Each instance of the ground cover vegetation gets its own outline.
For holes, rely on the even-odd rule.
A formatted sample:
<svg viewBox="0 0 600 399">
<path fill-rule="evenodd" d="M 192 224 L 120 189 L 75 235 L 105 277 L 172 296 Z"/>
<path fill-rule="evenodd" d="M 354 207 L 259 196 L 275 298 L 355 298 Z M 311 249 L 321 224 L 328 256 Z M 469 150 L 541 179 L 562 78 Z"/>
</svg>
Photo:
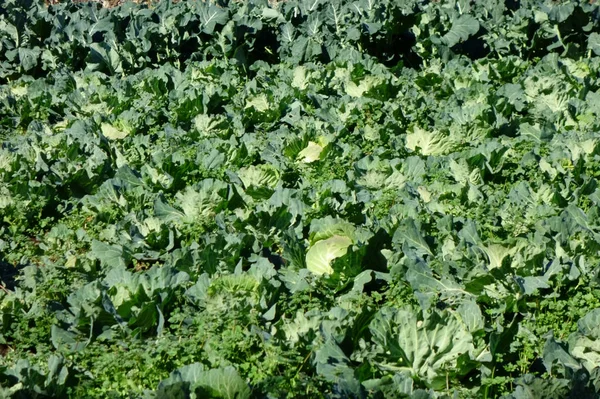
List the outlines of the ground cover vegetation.
<svg viewBox="0 0 600 399">
<path fill-rule="evenodd" d="M 96 2 L 47 4 L 32 0 L 4 0 L 0 12 L 0 396 L 20 398 L 52 397 L 143 398 L 595 398 L 600 391 L 600 188 L 600 8 L 595 1 L 423 1 L 409 0 L 169 1 L 104 8 Z"/>
</svg>

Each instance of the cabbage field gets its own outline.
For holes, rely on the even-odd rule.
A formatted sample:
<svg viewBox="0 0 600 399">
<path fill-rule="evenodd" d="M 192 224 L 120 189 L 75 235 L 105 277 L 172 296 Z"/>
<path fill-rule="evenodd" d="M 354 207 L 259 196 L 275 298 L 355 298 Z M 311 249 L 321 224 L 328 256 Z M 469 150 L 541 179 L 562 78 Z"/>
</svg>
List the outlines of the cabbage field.
<svg viewBox="0 0 600 399">
<path fill-rule="evenodd" d="M 431 0 L 199 0 L 128 2 L 1 0 L 0 11 L 0 398 L 414 398 L 517 398 L 600 398 L 600 4 L 593 0 Z"/>
</svg>

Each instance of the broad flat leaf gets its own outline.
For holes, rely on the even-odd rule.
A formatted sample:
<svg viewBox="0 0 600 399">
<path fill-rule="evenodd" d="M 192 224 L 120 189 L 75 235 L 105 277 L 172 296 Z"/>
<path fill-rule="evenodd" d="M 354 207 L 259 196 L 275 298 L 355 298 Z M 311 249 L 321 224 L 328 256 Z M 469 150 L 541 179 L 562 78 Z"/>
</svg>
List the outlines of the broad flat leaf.
<svg viewBox="0 0 600 399">
<path fill-rule="evenodd" d="M 431 399 L 431 396 L 425 390 L 420 390 L 413 396 L 415 382 L 409 372 L 405 371 L 400 372 L 396 372 L 392 377 L 388 376 L 378 379 L 374 379 L 363 381 L 362 384 L 368 391 L 381 393 L 384 398 L 388 398 L 405 397 L 413 399 Z M 422 396 L 421 393 L 425 393 Z"/>
<path fill-rule="evenodd" d="M 561 23 L 568 19 L 569 16 L 571 16 L 575 9 L 575 5 L 571 2 L 558 2 L 556 3 L 545 3 L 541 10 L 546 11 L 550 19 L 559 23 Z"/>
<path fill-rule="evenodd" d="M 469 292 L 465 291 L 463 287 L 451 279 L 451 277 L 443 276 L 438 279 L 433 274 L 432 270 L 423 262 L 413 262 L 406 272 L 405 279 L 411 284 L 412 288 L 416 291 L 428 293 L 442 294 L 446 297 L 456 296 L 457 295 L 462 296 L 466 295 L 471 296 Z"/>
<path fill-rule="evenodd" d="M 543 355 L 543 362 L 545 367 L 547 371 L 551 373 L 553 364 L 558 361 L 560 363 L 564 366 L 569 368 L 573 370 L 579 369 L 581 366 L 579 362 L 569 354 L 565 348 L 560 343 L 555 340 L 553 336 L 549 336 L 544 346 Z"/>
<path fill-rule="evenodd" d="M 110 74 L 121 73 L 123 70 L 120 56 L 116 49 L 112 47 L 106 42 L 99 43 L 94 43 L 90 44 L 90 51 L 87 59 L 88 63 L 86 68 L 92 70 L 102 69 L 103 65 L 107 69 Z"/>
<path fill-rule="evenodd" d="M 385 370 L 408 370 L 414 378 L 421 380 L 428 386 L 437 389 L 445 387 L 447 372 L 451 375 L 460 375 L 469 371 L 459 368 L 458 360 L 460 356 L 465 355 L 469 356 L 474 350 L 471 334 L 467 330 L 462 322 L 457 319 L 454 313 L 435 311 L 421 320 L 419 312 L 409 308 L 386 308 L 380 310 L 375 316 L 369 327 L 374 341 L 385 355 L 386 360 L 378 365 Z"/>
<path fill-rule="evenodd" d="M 482 241 L 477 231 L 477 226 L 472 220 L 468 220 L 463 227 L 459 233 L 458 236 L 467 243 L 474 246 L 478 247 L 482 247 L 483 245 Z"/>
<path fill-rule="evenodd" d="M 101 261 L 104 265 L 112 268 L 115 267 L 126 267 L 125 262 L 123 256 L 123 247 L 118 245 L 112 245 L 108 244 L 95 240 L 91 243 L 91 252 L 93 256 Z"/>
<path fill-rule="evenodd" d="M 330 264 L 335 259 L 345 255 L 349 246 L 352 245 L 352 240 L 345 236 L 336 235 L 327 239 L 319 241 L 312 246 L 308 251 L 306 257 L 306 263 L 308 270 L 318 275 L 327 274 L 333 274 L 334 271 Z"/>
<path fill-rule="evenodd" d="M 87 345 L 87 341 L 82 341 L 77 339 L 77 335 L 75 333 L 69 332 L 55 325 L 52 325 L 51 330 L 51 341 L 53 346 L 58 350 L 64 350 L 66 347 L 70 351 L 74 352 L 83 350 Z"/>
<path fill-rule="evenodd" d="M 277 19 L 279 23 L 280 22 L 286 22 L 285 17 L 277 10 L 273 8 L 267 7 L 263 7 L 262 12 L 262 18 L 265 19 Z"/>
<path fill-rule="evenodd" d="M 482 313 L 480 308 L 475 301 L 471 300 L 464 302 L 458 307 L 457 312 L 462 320 L 465 324 L 469 332 L 473 333 L 482 330 L 485 326 L 485 320 Z"/>
<path fill-rule="evenodd" d="M 182 212 L 164 202 L 164 200 L 159 196 L 154 203 L 154 212 L 157 218 L 165 222 L 182 220 L 186 215 Z"/>
<path fill-rule="evenodd" d="M 593 32 L 588 37 L 588 49 L 592 51 L 597 55 L 600 56 L 600 34 Z"/>
<path fill-rule="evenodd" d="M 441 39 L 443 43 L 450 47 L 451 47 L 462 41 L 466 40 L 472 35 L 479 31 L 479 22 L 473 16 L 465 14 L 461 16 L 453 22 L 452 27 Z"/>
<path fill-rule="evenodd" d="M 540 289 L 550 288 L 547 276 L 529 276 L 523 277 L 517 276 L 515 279 L 521 290 L 525 295 L 531 295 L 536 293 Z"/>
<path fill-rule="evenodd" d="M 573 389 L 569 386 L 573 383 L 569 380 L 564 378 L 545 378 L 537 377 L 531 374 L 526 374 L 522 377 L 518 378 L 513 382 L 517 385 L 513 393 L 507 396 L 503 396 L 503 398 L 510 399 L 536 399 L 540 398 L 549 399 L 563 399 L 569 397 Z M 578 382 L 584 380 L 576 376 L 572 378 Z"/>
<path fill-rule="evenodd" d="M 214 32 L 216 24 L 223 25 L 227 23 L 228 19 L 228 14 L 226 10 L 220 7 L 215 6 L 211 3 L 202 3 L 201 9 L 199 13 L 199 18 L 202 24 L 202 28 L 203 32 L 210 35 Z"/>
<path fill-rule="evenodd" d="M 119 178 L 121 182 L 125 183 L 125 187 L 131 188 L 141 186 L 145 184 L 128 165 L 124 165 L 119 168 L 115 174 L 115 178 Z"/>
<path fill-rule="evenodd" d="M 151 329 L 157 325 L 159 308 L 153 303 L 145 303 L 141 308 L 141 309 L 131 316 L 128 321 L 128 325 L 136 330 L 141 332 L 145 332 Z"/>
<path fill-rule="evenodd" d="M 590 372 L 600 364 L 600 307 L 593 310 L 577 322 L 578 330 L 570 335 L 568 341 L 569 353 L 575 358 L 582 362 L 585 368 Z"/>
<path fill-rule="evenodd" d="M 50 384 L 56 384 L 61 385 L 65 384 L 66 380 L 68 376 L 68 368 L 66 364 L 65 359 L 61 356 L 51 355 L 48 360 L 48 373 L 46 381 L 46 386 L 50 386 Z"/>
<path fill-rule="evenodd" d="M 598 146 L 598 139 L 579 140 L 578 138 L 571 146 L 570 144 L 570 149 L 572 157 L 573 163 L 575 163 L 581 158 L 585 158 L 590 155 L 593 154 Z"/>
<path fill-rule="evenodd" d="M 429 246 L 425 240 L 422 236 L 421 233 L 417 227 L 415 222 L 412 218 L 408 218 L 401 226 L 400 225 L 394 234 L 393 239 L 393 243 L 405 244 L 409 246 L 418 250 L 420 254 L 427 254 L 432 256 L 433 254 Z"/>
<path fill-rule="evenodd" d="M 195 303 L 199 304 L 205 302 L 208 294 L 207 293 L 211 283 L 209 275 L 205 273 L 198 277 L 198 281 L 185 292 L 185 296 L 190 300 Z"/>
<path fill-rule="evenodd" d="M 272 305 L 267 311 L 263 313 L 261 317 L 267 321 L 273 321 L 277 313 L 276 304 Z"/>
<path fill-rule="evenodd" d="M 126 326 L 128 325 L 118 312 L 116 308 L 112 302 L 110 297 L 106 292 L 102 292 L 101 294 L 102 306 L 105 311 L 108 312 L 123 329 L 125 331 L 129 331 Z"/>
<path fill-rule="evenodd" d="M 328 340 L 325 344 L 318 349 L 315 354 L 315 362 L 317 374 L 325 378 L 326 380 L 336 384 L 336 388 L 339 390 L 343 397 L 362 397 L 362 388 L 361 384 L 354 375 L 354 370 L 351 366 L 348 358 L 336 343 L 332 340 Z"/>
<path fill-rule="evenodd" d="M 523 100 L 525 96 L 522 86 L 519 84 L 508 83 L 499 89 L 498 93 L 506 97 L 509 103 L 513 104 L 518 111 L 522 110 L 524 106 Z"/>
<path fill-rule="evenodd" d="M 565 211 L 572 219 L 576 224 L 588 231 L 593 231 L 589 224 L 589 219 L 587 215 L 579 208 L 573 204 L 569 204 L 565 209 Z"/>
<path fill-rule="evenodd" d="M 0 31 L 1 31 L 6 35 L 10 37 L 14 42 L 18 42 L 19 40 L 19 31 L 16 26 L 8 22 L 3 18 L 0 22 Z"/>
<path fill-rule="evenodd" d="M 584 335 L 594 337 L 600 339 L 600 307 L 589 312 L 588 314 L 578 321 L 577 325 L 578 327 L 578 332 Z"/>
<path fill-rule="evenodd" d="M 111 140 L 117 140 L 125 138 L 128 134 L 128 132 L 122 131 L 107 123 L 102 123 L 101 126 L 101 130 L 103 135 L 107 138 Z"/>
<path fill-rule="evenodd" d="M 341 379 L 352 378 L 354 374 L 353 369 L 349 367 L 350 361 L 344 353 L 334 341 L 328 340 L 325 344 L 318 349 L 315 354 L 315 361 L 317 373 L 331 382 L 337 382 Z"/>
<path fill-rule="evenodd" d="M 20 62 L 24 70 L 28 71 L 36 66 L 40 55 L 41 51 L 38 47 L 32 48 L 34 49 L 23 47 L 19 47 L 18 51 L 19 55 Z"/>
</svg>

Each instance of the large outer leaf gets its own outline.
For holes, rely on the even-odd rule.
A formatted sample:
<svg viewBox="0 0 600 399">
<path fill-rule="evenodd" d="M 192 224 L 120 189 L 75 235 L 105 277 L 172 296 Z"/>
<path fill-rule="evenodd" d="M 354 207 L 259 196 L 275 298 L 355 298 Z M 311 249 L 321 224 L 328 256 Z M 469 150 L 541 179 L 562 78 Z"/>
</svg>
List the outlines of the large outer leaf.
<svg viewBox="0 0 600 399">
<path fill-rule="evenodd" d="M 362 397 L 363 390 L 361 384 L 354 375 L 354 370 L 350 365 L 350 361 L 337 344 L 329 339 L 325 344 L 318 349 L 315 354 L 315 367 L 318 374 L 331 382 L 335 383 L 342 396 L 340 397 Z"/>
<path fill-rule="evenodd" d="M 203 398 L 209 395 L 217 395 L 222 398 L 227 399 L 246 399 L 250 397 L 250 390 L 248 386 L 233 367 L 229 366 L 221 369 L 212 369 L 199 374 L 197 379 L 192 385 L 192 390 L 196 395 L 197 398 Z"/>
<path fill-rule="evenodd" d="M 414 126 L 411 131 L 408 132 L 406 136 L 406 147 L 412 151 L 417 151 L 417 147 L 422 155 L 442 155 L 451 151 L 455 144 L 450 137 L 446 136 L 437 130 L 428 130 L 422 129 L 418 126 Z"/>
<path fill-rule="evenodd" d="M 306 263 L 308 270 L 318 275 L 327 274 L 333 274 L 334 271 L 330 264 L 333 260 L 346 254 L 348 247 L 353 244 L 350 238 L 343 236 L 335 235 L 327 239 L 319 241 L 310 248 L 306 256 Z"/>
<path fill-rule="evenodd" d="M 245 187 L 253 186 L 274 188 L 279 180 L 279 172 L 274 168 L 267 165 L 263 165 L 255 166 L 251 165 L 251 166 L 240 168 L 238 175 Z"/>
<path fill-rule="evenodd" d="M 569 336 L 568 344 L 570 354 L 583 363 L 584 367 L 590 372 L 600 365 L 600 307 L 591 311 L 578 322 L 578 330 Z"/>
<path fill-rule="evenodd" d="M 186 222 L 193 222 L 199 218 L 208 218 L 212 216 L 214 212 L 224 201 L 221 192 L 228 186 L 223 182 L 211 179 L 205 179 L 196 185 L 197 188 L 187 187 L 184 191 L 177 193 L 176 197 L 178 206 L 184 211 Z"/>
<path fill-rule="evenodd" d="M 121 267 L 122 269 L 126 266 L 124 258 L 124 254 L 123 247 L 119 245 L 112 245 L 95 240 L 91 243 L 91 253 L 95 258 L 100 260 L 104 265 L 113 268 Z"/>
<path fill-rule="evenodd" d="M 408 246 L 416 249 L 421 256 L 426 254 L 432 256 L 433 254 L 429 246 L 421 234 L 419 229 L 412 218 L 410 218 L 405 220 L 403 224 L 395 231 L 393 238 L 393 243 L 397 243 L 399 247 L 402 245 L 408 245 Z"/>
<path fill-rule="evenodd" d="M 588 49 L 592 51 L 597 55 L 600 55 L 600 34 L 594 32 L 589 35 L 588 40 Z"/>
<path fill-rule="evenodd" d="M 414 309 L 383 308 L 374 318 L 370 326 L 374 341 L 386 355 L 384 361 L 380 363 L 380 368 L 396 370 L 408 370 L 413 377 L 423 381 L 429 386 L 435 388 L 440 388 L 444 386 L 447 372 L 453 375 L 459 375 L 465 372 L 458 367 L 458 359 L 461 355 L 470 354 L 474 351 L 473 340 L 465 325 L 451 312 L 434 312 L 422 321 Z"/>
<path fill-rule="evenodd" d="M 275 168 L 269 165 L 261 165 L 255 166 L 251 165 L 251 166 L 240 168 L 237 173 L 244 186 L 245 192 L 247 194 L 255 199 L 267 199 L 271 197 L 280 177 L 279 171 Z"/>
<path fill-rule="evenodd" d="M 472 35 L 478 32 L 479 28 L 479 22 L 473 16 L 467 15 L 463 15 L 454 22 L 450 31 L 445 34 L 442 38 L 442 42 L 447 45 L 451 47 L 460 42 L 468 39 Z"/>
<path fill-rule="evenodd" d="M 227 399 L 245 399 L 250 397 L 250 390 L 246 382 L 242 379 L 234 368 L 230 366 L 223 368 L 206 370 L 202 364 L 198 363 L 194 363 L 180 368 L 172 373 L 169 378 L 162 381 L 159 385 L 156 398 L 200 398 L 215 397 Z"/>
<path fill-rule="evenodd" d="M 202 25 L 202 29 L 204 33 L 211 34 L 213 33 L 217 24 L 223 25 L 227 22 L 228 18 L 228 13 L 222 8 L 209 3 L 200 3 L 199 8 L 199 18 Z"/>
<path fill-rule="evenodd" d="M 409 267 L 405 274 L 405 278 L 410 284 L 420 299 L 420 304 L 425 311 L 432 305 L 431 299 L 436 298 L 443 300 L 450 298 L 453 300 L 473 295 L 466 291 L 463 285 L 455 281 L 454 277 L 450 275 L 444 275 L 438 278 L 434 274 L 430 267 L 424 261 L 416 261 L 414 262 L 406 262 Z"/>
<path fill-rule="evenodd" d="M 186 217 L 184 213 L 169 205 L 160 197 L 157 197 L 154 204 L 154 212 L 157 218 L 163 221 L 177 221 L 181 220 Z"/>
</svg>

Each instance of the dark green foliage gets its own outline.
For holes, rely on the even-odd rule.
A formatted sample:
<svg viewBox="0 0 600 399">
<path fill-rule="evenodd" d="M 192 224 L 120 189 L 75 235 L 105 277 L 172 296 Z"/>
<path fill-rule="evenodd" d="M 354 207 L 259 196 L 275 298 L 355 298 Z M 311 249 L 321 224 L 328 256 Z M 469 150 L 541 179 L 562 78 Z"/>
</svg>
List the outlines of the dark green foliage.
<svg viewBox="0 0 600 399">
<path fill-rule="evenodd" d="M 287 398 L 597 397 L 600 391 L 599 197 L 600 149 L 600 87 L 599 6 L 589 1 L 520 2 L 328 1 L 161 1 L 151 7 L 129 3 L 107 10 L 94 2 L 48 6 L 33 0 L 5 0 L 0 9 L 0 397 Z"/>
</svg>

